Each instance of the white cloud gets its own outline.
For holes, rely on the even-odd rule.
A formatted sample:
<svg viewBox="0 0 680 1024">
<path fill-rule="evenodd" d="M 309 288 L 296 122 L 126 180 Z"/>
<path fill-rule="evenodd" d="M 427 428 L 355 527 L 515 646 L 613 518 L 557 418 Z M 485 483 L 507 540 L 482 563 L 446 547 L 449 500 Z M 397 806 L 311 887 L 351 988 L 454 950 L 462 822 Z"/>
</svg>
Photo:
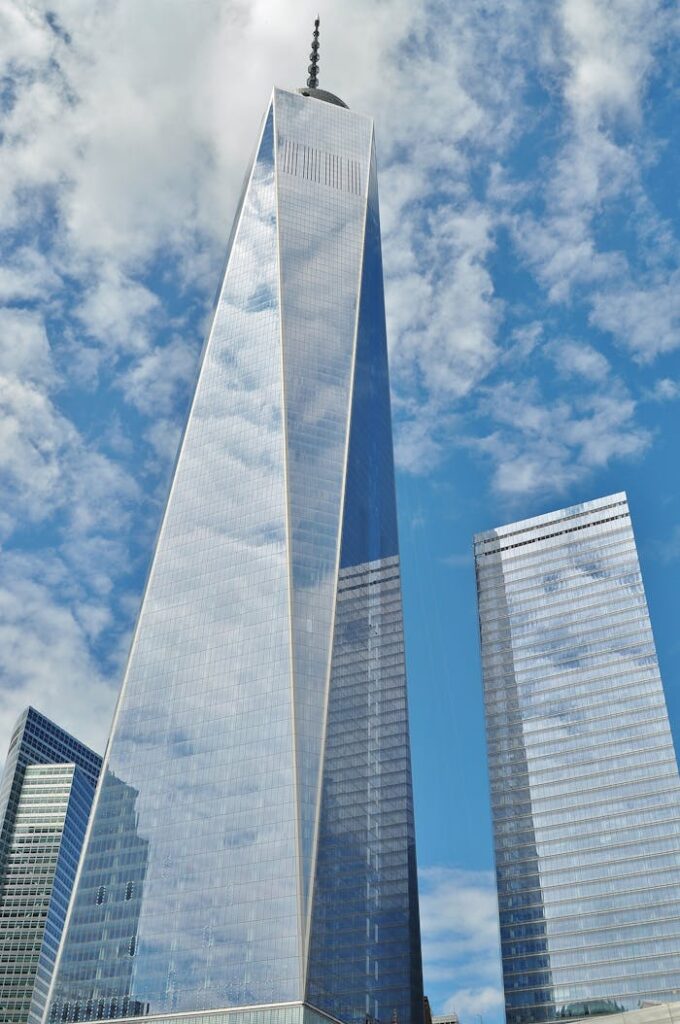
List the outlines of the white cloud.
<svg viewBox="0 0 680 1024">
<path fill-rule="evenodd" d="M 635 3 L 621 0 L 562 0 L 559 13 L 565 44 L 565 58 L 570 71 L 565 90 L 566 97 L 574 114 L 580 121 L 597 122 L 603 117 L 620 114 L 630 117 L 638 117 L 642 86 L 653 60 L 652 51 L 663 23 L 660 4 L 654 0 L 641 0 Z"/>
<path fill-rule="evenodd" d="M 39 313 L 19 308 L 6 307 L 0 309 L 0 374 L 19 379 L 25 384 L 29 383 L 47 385 L 53 383 L 55 375 L 49 343 L 43 320 Z"/>
<path fill-rule="evenodd" d="M 496 892 L 493 873 L 445 867 L 433 867 L 420 869 L 420 902 L 425 984 L 436 1012 L 454 1010 L 465 1019 L 492 1009 L 496 1010 L 503 1005 Z"/>
<path fill-rule="evenodd" d="M 635 148 L 615 143 L 609 128 L 621 122 L 632 131 L 640 124 L 642 100 L 649 74 L 654 65 L 655 51 L 670 26 L 670 15 L 657 0 L 641 0 L 633 4 L 625 0 L 562 0 L 555 10 L 550 51 L 543 56 L 554 77 L 553 82 L 562 92 L 571 120 L 566 123 L 564 145 L 558 152 L 554 176 L 549 183 L 550 194 L 568 211 L 585 210 L 595 213 L 602 200 L 618 193 L 637 173 Z"/>
<path fill-rule="evenodd" d="M 86 295 L 76 312 L 84 333 L 100 341 L 106 347 L 135 353 L 144 352 L 149 345 L 152 316 L 159 308 L 159 299 L 147 288 L 122 274 L 115 266 L 103 267 L 96 282 L 88 288 Z"/>
<path fill-rule="evenodd" d="M 490 458 L 494 467 L 493 485 L 500 494 L 508 497 L 561 491 L 574 482 L 586 478 L 596 469 L 606 467 L 612 460 L 639 457 L 652 441 L 649 432 L 635 420 L 636 403 L 620 382 L 613 381 L 606 390 L 594 390 L 571 397 L 549 398 L 543 394 L 537 381 L 533 379 L 522 383 L 504 382 L 489 389 L 482 406 L 495 426 L 486 437 L 469 440 L 469 445 Z"/>
<path fill-rule="evenodd" d="M 657 294 L 670 286 L 670 280 L 649 288 L 632 284 L 637 276 L 623 247 L 608 242 L 605 216 L 617 201 L 629 204 L 631 226 L 638 236 L 639 255 L 653 265 L 658 261 L 659 245 L 669 250 L 668 227 L 662 224 L 642 184 L 642 170 L 655 159 L 654 146 L 644 132 L 643 100 L 657 49 L 672 28 L 672 13 L 656 0 L 643 0 L 632 4 L 624 0 L 563 0 L 555 8 L 542 58 L 551 92 L 563 98 L 567 113 L 559 128 L 560 145 L 537 182 L 542 209 L 532 202 L 510 219 L 517 247 L 551 302 L 571 304 L 578 295 L 594 306 L 593 321 L 618 335 L 637 352 L 651 356 L 668 344 L 670 323 L 667 297 Z M 659 297 L 662 302 L 652 331 L 646 329 L 644 312 L 637 316 L 634 307 L 648 308 L 656 305 Z"/>
<path fill-rule="evenodd" d="M 393 403 L 393 415 L 396 427 L 394 440 L 395 460 L 399 468 L 414 474 L 421 475 L 429 472 L 440 463 L 446 438 L 450 435 L 453 429 L 455 418 L 442 404 L 434 401 L 419 405 L 414 401 L 400 401 L 398 397 Z"/>
<path fill-rule="evenodd" d="M 470 203 L 464 211 L 440 213 L 433 224 L 431 244 L 426 247 L 424 258 L 431 260 L 432 266 L 449 266 L 448 281 L 445 288 L 435 294 L 426 315 L 427 329 L 411 338 L 410 357 L 418 360 L 422 377 L 429 392 L 435 396 L 455 397 L 465 394 L 481 379 L 496 360 L 498 353 L 494 340 L 498 319 L 492 278 L 484 263 L 493 248 L 490 215 L 476 203 Z"/>
<path fill-rule="evenodd" d="M 84 440 L 71 421 L 55 405 L 52 394 L 58 381 L 46 331 L 40 314 L 19 309 L 0 308 L 0 480 L 4 489 L 4 514 L 7 527 L 49 519 L 67 507 L 70 533 L 82 540 L 94 531 L 121 530 L 124 504 L 136 496 L 135 485 L 121 468 Z"/>
<path fill-rule="evenodd" d="M 573 298 L 575 290 L 617 280 L 627 270 L 626 258 L 622 252 L 600 247 L 595 229 L 596 219 L 603 205 L 637 186 L 638 167 L 632 153 L 615 143 L 595 125 L 575 119 L 553 161 L 549 173 L 537 182 L 542 209 L 532 203 L 510 220 L 518 248 L 552 303 L 567 303 Z"/>
<path fill-rule="evenodd" d="M 590 381 L 603 381 L 610 372 L 610 365 L 605 356 L 590 344 L 565 340 L 558 340 L 551 343 L 548 350 L 560 373 L 565 377 L 582 377 Z"/>
<path fill-rule="evenodd" d="M 659 355 L 667 353 L 680 347 L 680 271 L 660 283 L 641 288 L 628 283 L 625 287 L 600 293 L 595 296 L 591 316 L 592 322 L 602 329 L 610 332 L 626 346 L 640 362 L 649 362 Z"/>
<path fill-rule="evenodd" d="M 499 354 L 495 339 L 500 314 L 491 277 L 485 263 L 493 248 L 492 227 L 489 215 L 479 204 L 469 200 L 462 209 L 447 209 L 429 217 L 426 227 L 419 223 L 419 218 L 405 219 L 400 229 L 401 238 L 386 238 L 386 249 L 411 252 L 412 266 L 403 277 L 392 268 L 387 290 L 393 374 L 397 393 L 422 390 L 426 398 L 412 404 L 412 415 L 400 427 L 397 449 L 398 462 L 404 468 L 431 468 L 440 450 L 436 424 L 441 428 L 441 412 L 450 413 L 451 403 L 468 394 L 495 364 Z"/>
<path fill-rule="evenodd" d="M 475 1021 L 479 1024 L 479 1016 L 484 1014 L 501 1011 L 504 1005 L 504 999 L 502 990 L 496 986 L 482 986 L 474 988 L 460 988 L 444 1003 L 443 1012 L 455 1011 L 462 1020 Z"/>
<path fill-rule="evenodd" d="M 544 330 L 543 324 L 538 320 L 514 329 L 511 335 L 510 342 L 503 355 L 503 362 L 523 361 L 529 358 L 537 349 L 543 340 Z"/>
<path fill-rule="evenodd" d="M 13 512 L 26 515 L 29 520 L 38 518 L 54 505 L 51 497 L 59 482 L 58 464 L 55 457 L 68 431 L 68 425 L 54 415 L 42 396 L 9 380 L 0 378 L 2 426 L 0 433 L 0 475 L 7 498 L 16 503 Z M 10 512 L 5 505 L 3 515 L 7 528 L 11 528 Z"/>
<path fill-rule="evenodd" d="M 196 373 L 196 345 L 192 346 L 184 338 L 175 338 L 165 346 L 158 346 L 141 356 L 121 378 L 119 385 L 123 391 L 128 402 L 154 420 L 167 416 L 176 409 L 178 395 L 183 395 Z"/>
<path fill-rule="evenodd" d="M 55 394 L 61 385 L 42 316 L 35 311 L 8 307 L 0 309 L 0 486 L 2 490 L 0 533 L 8 542 L 0 556 L 0 672 L 4 683 L 0 700 L 0 727 L 4 742 L 16 716 L 29 702 L 102 749 L 114 694 L 101 651 L 96 655 L 94 647 L 107 630 L 115 637 L 119 628 L 113 621 L 109 602 L 115 579 L 126 572 L 128 561 L 129 507 L 139 502 L 139 490 L 125 471 L 86 440 L 55 402 Z M 47 539 L 29 555 L 23 550 L 36 527 L 47 529 Z M 12 536 L 22 534 L 20 546 L 11 549 Z"/>
<path fill-rule="evenodd" d="M 680 383 L 667 378 L 661 378 L 656 381 L 653 390 L 649 393 L 649 397 L 654 401 L 670 401 L 674 400 L 680 396 Z"/>
<path fill-rule="evenodd" d="M 175 421 L 167 418 L 160 417 L 150 425 L 145 434 L 146 439 L 151 446 L 162 466 L 171 466 L 177 453 L 183 427 Z M 163 483 L 167 482 L 163 479 Z"/>
<path fill-rule="evenodd" d="M 54 514 L 61 506 L 67 494 L 62 475 L 62 462 L 70 448 L 78 444 L 77 432 L 69 420 L 57 411 L 45 391 L 29 381 L 24 383 L 14 376 L 0 374 L 0 482 L 4 492 L 2 517 L 6 533 L 10 533 L 16 525 L 40 521 Z"/>
<path fill-rule="evenodd" d="M 437 949 L 437 944 L 441 943 L 468 952 L 475 953 L 495 948 L 498 938 L 496 894 L 492 872 L 478 872 L 446 867 L 421 868 L 421 895 L 420 900 L 421 924 L 425 938 L 426 949 Z"/>
<path fill-rule="evenodd" d="M 58 289 L 62 282 L 55 270 L 43 253 L 27 246 L 22 246 L 14 252 L 11 265 L 0 266 L 0 302 L 11 302 L 33 300 L 47 297 Z"/>
<path fill-rule="evenodd" d="M 110 722 L 114 690 L 91 652 L 89 644 L 92 633 L 97 631 L 97 615 L 107 617 L 106 609 L 98 609 L 89 602 L 86 610 L 66 599 L 61 587 L 65 585 L 66 568 L 42 555 L 39 567 L 29 559 L 4 552 L 2 556 L 3 571 L 0 586 L 0 675 L 12 684 L 0 689 L 0 719 L 5 733 L 27 704 L 32 704 L 102 752 Z"/>
<path fill-rule="evenodd" d="M 589 224 L 590 217 L 587 211 L 569 211 L 542 221 L 532 213 L 525 213 L 515 219 L 513 228 L 516 245 L 545 291 L 550 302 L 566 302 L 571 298 L 574 287 L 580 284 L 591 284 L 616 277 L 626 267 L 622 257 L 618 253 L 598 252 Z"/>
</svg>

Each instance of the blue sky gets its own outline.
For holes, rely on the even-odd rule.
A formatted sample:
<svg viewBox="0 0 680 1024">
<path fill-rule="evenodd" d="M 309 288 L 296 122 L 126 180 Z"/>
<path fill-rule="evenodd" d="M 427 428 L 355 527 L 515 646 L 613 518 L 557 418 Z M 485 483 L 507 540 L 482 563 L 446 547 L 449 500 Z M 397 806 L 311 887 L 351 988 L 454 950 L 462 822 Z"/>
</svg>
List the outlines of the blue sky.
<svg viewBox="0 0 680 1024">
<path fill-rule="evenodd" d="M 629 494 L 676 740 L 680 729 L 680 649 L 675 612 L 680 599 L 680 497 L 678 435 L 680 388 L 677 9 L 653 0 L 346 1 L 321 8 L 321 83 L 376 119 L 393 392 L 427 989 L 436 1009 L 457 1008 L 466 1023 L 502 1019 L 471 547 L 472 532 L 621 489 Z M 102 749 L 242 177 L 272 85 L 295 88 L 304 81 L 313 10 L 299 0 L 54 0 L 6 0 L 0 11 L 0 245 L 0 750 L 19 711 L 29 702 Z"/>
</svg>

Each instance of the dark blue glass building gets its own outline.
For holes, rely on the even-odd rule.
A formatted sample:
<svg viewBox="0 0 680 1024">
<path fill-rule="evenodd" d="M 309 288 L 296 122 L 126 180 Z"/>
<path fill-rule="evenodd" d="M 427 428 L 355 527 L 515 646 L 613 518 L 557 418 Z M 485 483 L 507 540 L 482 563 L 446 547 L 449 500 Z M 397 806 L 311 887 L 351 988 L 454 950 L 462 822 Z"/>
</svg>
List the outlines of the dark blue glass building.
<svg viewBox="0 0 680 1024">
<path fill-rule="evenodd" d="M 66 1022 L 147 1016 L 150 1020 L 246 1024 L 293 1024 L 330 1018 L 351 1024 L 379 1021 L 421 1024 L 423 1002 L 401 599 L 377 185 L 372 121 L 326 93 L 273 91 L 230 241 L 228 258 L 130 653 L 89 838 L 45 1021 Z"/>
<path fill-rule="evenodd" d="M 69 903 L 102 758 L 30 707 L 20 717 L 13 732 L 0 788 L 1 831 L 0 836 L 0 1019 L 6 1024 L 39 1024 Z"/>
</svg>

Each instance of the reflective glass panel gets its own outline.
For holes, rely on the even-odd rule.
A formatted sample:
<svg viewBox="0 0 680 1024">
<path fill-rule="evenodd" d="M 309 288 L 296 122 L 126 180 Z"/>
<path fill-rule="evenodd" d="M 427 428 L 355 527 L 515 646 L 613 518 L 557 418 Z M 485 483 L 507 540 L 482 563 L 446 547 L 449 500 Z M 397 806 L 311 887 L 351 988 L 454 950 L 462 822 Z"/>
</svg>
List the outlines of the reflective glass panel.
<svg viewBox="0 0 680 1024">
<path fill-rule="evenodd" d="M 102 758 L 32 708 L 22 712 L 13 732 L 0 788 L 1 831 L 0 836 L 0 1013 L 5 1024 L 36 1024 L 41 1018 L 61 936 Z"/>
<path fill-rule="evenodd" d="M 301 996 L 292 721 L 284 442 L 278 278 L 273 113 L 270 109 L 246 191 L 158 541 L 129 660 L 107 766 L 50 1009 L 52 1021 L 68 1021 L 131 1016 L 293 1000 Z"/>
<path fill-rule="evenodd" d="M 275 97 L 281 285 L 292 596 L 292 619 L 303 917 L 307 914 L 306 899 L 311 881 L 312 855 L 319 794 L 320 762 L 329 667 L 352 374 L 372 127 L 371 119 L 331 104 L 276 90 Z"/>
<path fill-rule="evenodd" d="M 187 1021 L 226 1019 L 207 1011 L 307 1000 L 351 1024 L 397 1011 L 402 1024 L 420 1024 L 422 1001 L 413 822 L 376 173 L 370 119 L 317 100 L 275 90 L 239 215 L 135 635 L 90 837 L 48 1013 L 49 1023 L 188 1015 Z M 289 1024 L 290 1007 L 271 1006 L 271 1024 Z M 353 793 L 356 818 L 346 816 L 345 792 Z M 304 1008 L 305 1024 L 313 1024 L 315 1011 Z"/>
<path fill-rule="evenodd" d="M 646 1001 L 674 1000 L 680 987 L 680 922 L 677 875 L 680 864 L 680 782 L 626 497 L 620 493 L 476 536 L 475 544 L 504 977 L 509 1024 L 559 1019 L 635 1008 Z"/>
<path fill-rule="evenodd" d="M 421 1021 L 423 1000 L 400 577 L 398 549 L 377 186 L 374 154 L 370 177 L 342 535 L 341 569 L 338 583 L 319 836 L 310 934 L 307 999 L 342 1021 L 356 1022 L 394 1019 L 415 1024 Z"/>
</svg>

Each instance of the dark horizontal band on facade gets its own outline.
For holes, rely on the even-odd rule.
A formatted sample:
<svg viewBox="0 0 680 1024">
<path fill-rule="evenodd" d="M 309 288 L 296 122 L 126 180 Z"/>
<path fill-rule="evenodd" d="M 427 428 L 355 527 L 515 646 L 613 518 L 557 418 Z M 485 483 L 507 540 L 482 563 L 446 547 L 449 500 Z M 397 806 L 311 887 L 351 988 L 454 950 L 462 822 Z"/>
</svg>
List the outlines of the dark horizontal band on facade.
<svg viewBox="0 0 680 1024">
<path fill-rule="evenodd" d="M 553 538 L 580 531 L 613 522 L 617 520 L 629 519 L 628 512 L 621 514 L 590 522 L 581 524 L 540 536 L 524 541 L 519 541 L 512 544 L 502 545 L 485 551 L 483 550 L 476 552 L 476 557 L 483 557 L 503 551 L 538 543 Z"/>
<path fill-rule="evenodd" d="M 536 518 L 509 525 L 519 527 L 519 529 L 510 529 L 506 527 L 499 527 L 495 529 L 475 534 L 474 539 L 475 545 L 493 543 L 513 536 L 517 536 L 537 530 L 549 528 L 557 524 L 579 519 L 589 516 L 601 515 L 615 508 L 627 506 L 627 499 L 624 494 L 619 500 L 600 504 L 596 502 L 589 503 L 591 507 L 576 511 L 569 515 L 562 514 L 541 516 Z M 566 508 L 563 512 L 569 512 Z"/>
</svg>

